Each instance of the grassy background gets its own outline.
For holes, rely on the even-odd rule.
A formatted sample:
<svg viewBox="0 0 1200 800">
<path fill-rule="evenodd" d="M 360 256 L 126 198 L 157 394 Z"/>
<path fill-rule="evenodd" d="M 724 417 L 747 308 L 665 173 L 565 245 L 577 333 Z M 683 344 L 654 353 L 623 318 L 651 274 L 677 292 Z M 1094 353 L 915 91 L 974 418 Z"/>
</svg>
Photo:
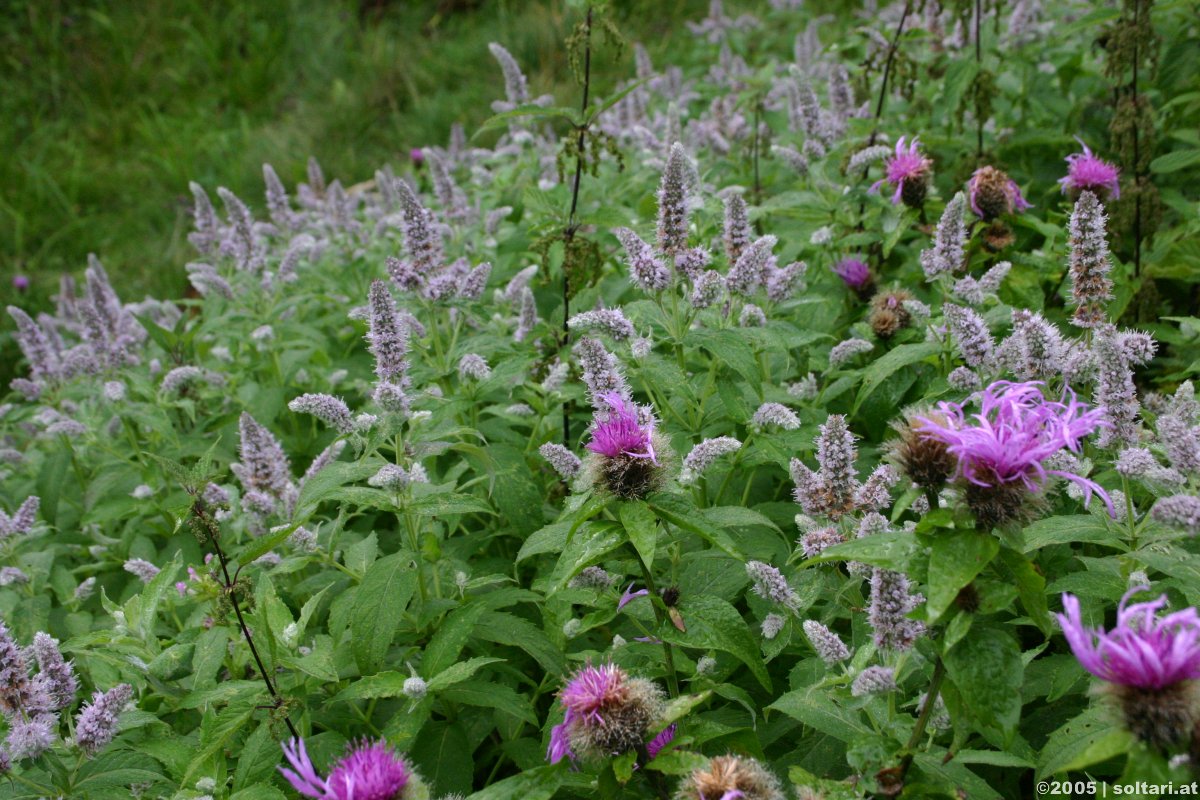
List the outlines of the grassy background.
<svg viewBox="0 0 1200 800">
<path fill-rule="evenodd" d="M 306 159 L 315 154 L 329 176 L 350 183 L 368 179 L 382 163 L 403 164 L 411 147 L 445 142 L 451 123 L 463 122 L 469 131 L 490 114 L 489 102 L 503 96 L 503 81 L 485 45 L 501 41 L 525 67 L 534 95 L 550 92 L 562 103 L 577 103 L 578 92 L 567 69 L 563 39 L 579 15 L 563 0 L 479 0 L 464 2 L 361 0 L 106 0 L 20 2 L 0 0 L 0 151 L 0 299 L 16 301 L 12 276 L 27 275 L 34 285 L 20 304 L 39 306 L 55 291 L 61 271 L 82 271 L 88 251 L 99 254 L 125 298 L 179 296 L 186 286 L 182 265 L 193 256 L 185 236 L 190 223 L 189 180 L 228 187 L 262 209 L 262 164 L 270 161 L 288 185 L 303 178 Z M 677 20 L 704 16 L 706 0 L 615 0 L 623 31 L 661 56 L 681 34 Z M 617 64 L 600 62 L 599 90 L 633 73 L 631 51 Z M 451 4 L 468 8 L 439 13 Z"/>
</svg>

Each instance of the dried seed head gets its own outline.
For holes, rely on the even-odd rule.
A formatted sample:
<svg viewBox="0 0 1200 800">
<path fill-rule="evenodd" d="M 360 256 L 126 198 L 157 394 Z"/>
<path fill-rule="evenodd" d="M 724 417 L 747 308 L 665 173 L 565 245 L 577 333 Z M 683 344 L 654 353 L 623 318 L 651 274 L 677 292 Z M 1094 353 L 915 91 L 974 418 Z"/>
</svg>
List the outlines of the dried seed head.
<svg viewBox="0 0 1200 800">
<path fill-rule="evenodd" d="M 744 800 L 784 800 L 785 795 L 778 780 L 762 764 L 751 758 L 732 755 L 713 757 L 707 766 L 693 771 L 681 784 L 676 794 L 676 800 L 720 800 L 724 798 Z"/>
</svg>

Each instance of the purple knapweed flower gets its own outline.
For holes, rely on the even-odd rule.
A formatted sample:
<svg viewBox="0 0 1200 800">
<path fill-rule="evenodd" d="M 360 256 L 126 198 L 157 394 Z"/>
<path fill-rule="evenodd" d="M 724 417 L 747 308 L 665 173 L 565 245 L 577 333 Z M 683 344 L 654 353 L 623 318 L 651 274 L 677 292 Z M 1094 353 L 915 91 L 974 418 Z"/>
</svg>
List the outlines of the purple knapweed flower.
<svg viewBox="0 0 1200 800">
<path fill-rule="evenodd" d="M 672 723 L 653 738 L 646 746 L 647 754 L 651 760 L 655 759 L 662 750 L 666 747 L 674 740 L 677 729 L 677 723 Z"/>
<path fill-rule="evenodd" d="M 971 210 L 982 220 L 991 221 L 1005 214 L 1018 213 L 1032 207 L 1024 198 L 1018 185 L 1005 172 L 990 166 L 984 166 L 974 172 L 968 184 L 968 190 Z"/>
<path fill-rule="evenodd" d="M 1120 193 L 1119 168 L 1097 157 L 1081 139 L 1076 137 L 1083 149 L 1082 153 L 1074 153 L 1066 157 L 1068 168 L 1067 175 L 1058 180 L 1063 193 L 1075 196 L 1084 191 L 1089 191 L 1097 195 L 1098 199 L 1119 199 Z"/>
<path fill-rule="evenodd" d="M 591 440 L 587 445 L 587 449 L 608 458 L 616 458 L 621 455 L 645 459 L 657 465 L 653 442 L 654 422 L 642 423 L 639 419 L 638 410 L 634 404 L 617 392 L 608 392 L 597 396 L 610 409 L 607 418 L 596 422 L 591 432 Z"/>
<path fill-rule="evenodd" d="M 918 207 L 924 202 L 932 161 L 919 151 L 919 139 L 914 136 L 905 148 L 905 137 L 900 137 L 896 144 L 895 153 L 886 163 L 886 176 L 874 184 L 869 190 L 876 194 L 884 182 L 896 187 L 890 201 L 895 205 L 903 202 L 911 207 Z"/>
<path fill-rule="evenodd" d="M 869 266 L 864 261 L 851 257 L 842 260 L 833 267 L 833 271 L 845 284 L 849 288 L 855 291 L 863 290 L 873 282 Z"/>
<path fill-rule="evenodd" d="M 923 436 L 943 442 L 957 462 L 955 477 L 965 479 L 967 501 L 981 523 L 994 526 L 1017 518 L 1027 506 L 1028 495 L 1039 493 L 1049 476 L 1063 477 L 1082 488 L 1086 504 L 1094 492 L 1102 498 L 1113 515 L 1111 499 L 1099 485 L 1080 474 L 1047 468 L 1045 462 L 1063 449 L 1078 454 L 1081 441 L 1092 432 L 1107 425 L 1104 408 L 1090 409 L 1067 387 L 1061 402 L 1046 400 L 1039 382 L 1015 383 L 999 380 L 977 394 L 982 410 L 968 418 L 962 405 L 950 402 L 938 403 L 938 416 L 916 417 L 917 429 Z"/>
<path fill-rule="evenodd" d="M 18 292 L 23 293 L 29 290 L 30 285 L 30 281 L 28 277 L 21 274 L 12 276 L 12 287 Z"/>
<path fill-rule="evenodd" d="M 401 800 L 407 787 L 415 783 L 415 775 L 406 760 L 384 741 L 363 741 L 356 745 L 332 768 L 328 778 L 322 778 L 316 771 L 307 753 L 303 739 L 294 739 L 282 745 L 284 753 L 292 768 L 278 767 L 279 771 L 301 795 L 324 800 Z"/>
<path fill-rule="evenodd" d="M 662 691 L 650 681 L 631 677 L 620 667 L 610 663 L 597 666 L 587 664 L 572 675 L 558 695 L 565 713 L 563 721 L 552 728 L 546 758 L 553 764 L 567 757 L 573 761 L 582 756 L 603 757 L 617 755 L 645 744 L 647 728 L 662 715 Z"/>
<path fill-rule="evenodd" d="M 1127 605 L 1132 595 L 1150 589 L 1143 584 L 1128 591 L 1118 605 L 1117 624 L 1112 630 L 1085 627 L 1078 599 L 1070 594 L 1062 595 L 1064 613 L 1056 615 L 1072 651 L 1084 669 L 1110 685 L 1110 690 L 1120 704 L 1127 729 L 1144 742 L 1164 748 L 1190 736 L 1195 724 L 1192 698 L 1196 679 L 1200 677 L 1200 614 L 1192 607 L 1160 617 L 1159 613 L 1167 604 L 1166 594 L 1151 601 Z"/>
</svg>

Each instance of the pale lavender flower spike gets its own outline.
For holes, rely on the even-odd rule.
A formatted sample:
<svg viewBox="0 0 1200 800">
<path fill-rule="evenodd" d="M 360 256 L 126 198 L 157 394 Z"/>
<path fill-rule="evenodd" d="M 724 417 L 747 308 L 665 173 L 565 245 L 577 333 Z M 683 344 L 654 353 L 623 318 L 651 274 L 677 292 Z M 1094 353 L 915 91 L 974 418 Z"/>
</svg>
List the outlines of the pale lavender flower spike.
<svg viewBox="0 0 1200 800">
<path fill-rule="evenodd" d="M 1110 631 L 1085 627 L 1078 599 L 1067 593 L 1062 598 L 1064 613 L 1057 617 L 1073 653 L 1086 670 L 1102 680 L 1120 685 L 1148 689 L 1161 689 L 1180 682 L 1200 678 L 1200 616 L 1194 607 L 1160 617 L 1159 613 L 1167 604 L 1166 594 L 1152 601 L 1127 605 L 1133 595 L 1149 590 L 1150 586 L 1137 586 L 1126 593 L 1120 602 L 1116 626 Z"/>
<path fill-rule="evenodd" d="M 339 398 L 327 394 L 315 393 L 308 393 L 294 399 L 289 403 L 288 408 L 295 413 L 311 414 L 342 434 L 350 433 L 355 428 L 351 412 L 345 402 Z"/>
<path fill-rule="evenodd" d="M 40 498 L 36 496 L 28 496 L 11 516 L 0 509 L 0 540 L 16 535 L 25 535 L 30 533 L 36 521 L 36 515 L 40 505 Z"/>
<path fill-rule="evenodd" d="M 120 684 L 103 693 L 98 692 L 94 693 L 92 702 L 84 707 L 77 717 L 75 733 L 76 742 L 85 753 L 93 756 L 116 736 L 118 729 L 118 718 L 121 711 L 132 698 L 133 692 L 132 687 L 127 684 Z"/>
</svg>

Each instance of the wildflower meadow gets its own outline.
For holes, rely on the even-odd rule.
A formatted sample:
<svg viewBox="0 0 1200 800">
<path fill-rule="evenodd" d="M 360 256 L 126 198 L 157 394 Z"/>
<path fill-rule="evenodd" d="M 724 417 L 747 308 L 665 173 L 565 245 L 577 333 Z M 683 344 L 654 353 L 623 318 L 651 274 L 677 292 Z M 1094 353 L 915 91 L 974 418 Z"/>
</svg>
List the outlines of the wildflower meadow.
<svg viewBox="0 0 1200 800">
<path fill-rule="evenodd" d="M 228 800 L 397 800 L 1009 798 L 1168 794 L 1200 780 L 1200 224 L 1200 12 L 1186 0 L 781 0 L 692 4 L 668 53 L 625 34 L 618 0 L 550 3 L 562 17 L 567 89 L 545 93 L 502 40 L 489 44 L 491 111 L 362 175 L 328 175 L 315 157 L 301 176 L 262 165 L 262 192 L 238 195 L 218 183 L 191 181 L 186 295 L 140 301 L 97 251 L 41 306 L 12 284 L 3 331 L 19 357 L 0 405 L 0 798 Z"/>
</svg>

